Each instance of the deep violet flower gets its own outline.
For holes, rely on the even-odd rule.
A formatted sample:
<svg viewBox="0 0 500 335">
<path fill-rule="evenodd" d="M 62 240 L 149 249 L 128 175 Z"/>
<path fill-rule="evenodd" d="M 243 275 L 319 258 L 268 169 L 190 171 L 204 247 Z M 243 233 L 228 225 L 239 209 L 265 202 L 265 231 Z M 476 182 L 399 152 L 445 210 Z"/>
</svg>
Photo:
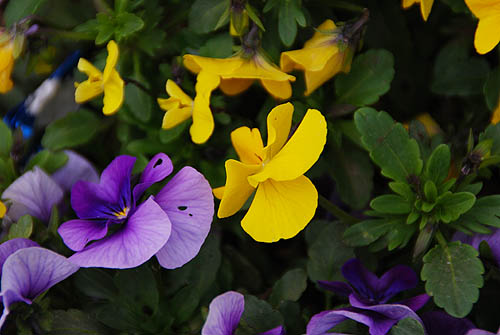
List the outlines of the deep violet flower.
<svg viewBox="0 0 500 335">
<path fill-rule="evenodd" d="M 10 205 L 6 216 L 9 220 L 16 221 L 23 215 L 28 214 L 46 222 L 50 217 L 52 207 L 60 203 L 63 197 L 65 191 L 70 191 L 74 183 L 79 180 L 93 181 L 98 181 L 98 175 L 94 167 L 83 157 L 72 151 L 66 150 L 65 153 L 68 157 L 68 162 L 51 176 L 50 176 L 37 166 L 32 170 L 26 172 L 14 181 L 3 193 L 1 198 L 9 200 Z"/>
<path fill-rule="evenodd" d="M 465 318 L 457 318 L 453 317 L 442 311 L 439 310 L 427 312 L 422 315 L 422 319 L 427 333 L 427 335 L 483 335 L 488 335 L 491 333 L 473 333 L 469 334 L 469 330 L 475 328 L 474 324 L 469 320 Z"/>
<path fill-rule="evenodd" d="M 417 277 L 413 270 L 407 266 L 399 265 L 389 270 L 380 278 L 362 266 L 360 261 L 356 259 L 351 259 L 342 266 L 342 273 L 349 283 L 337 282 L 319 281 L 320 286 L 343 296 L 348 296 L 351 306 L 334 310 L 324 311 L 313 316 L 307 326 L 307 335 L 326 335 L 330 329 L 348 318 L 368 326 L 370 335 L 383 335 L 388 333 L 392 326 L 402 319 L 409 317 L 422 322 L 415 312 L 428 301 L 429 295 L 423 294 L 398 303 L 387 304 L 387 301 L 400 292 L 415 287 L 418 281 Z"/>
<path fill-rule="evenodd" d="M 1 291 L 0 294 L 3 306 L 3 311 L 0 321 L 0 328 L 2 327 L 10 311 L 9 307 L 14 303 L 19 302 L 24 302 L 30 305 L 33 300 L 42 293 L 61 281 L 65 279 L 78 270 L 78 266 L 70 262 L 64 257 L 50 250 L 39 247 L 38 244 L 30 240 L 22 238 L 16 238 L 0 244 Z"/>
<path fill-rule="evenodd" d="M 166 268 L 174 268 L 182 266 L 196 255 L 209 232 L 214 210 L 213 199 L 210 185 L 201 173 L 190 167 L 184 167 L 170 180 L 156 196 L 151 196 L 141 204 L 137 203 L 146 189 L 152 185 L 165 179 L 173 170 L 172 162 L 166 154 L 159 153 L 148 163 L 136 185 L 131 188 L 131 174 L 136 158 L 129 156 L 119 156 L 113 160 L 103 172 L 98 183 L 79 181 L 73 186 L 71 194 L 71 204 L 79 219 L 69 221 L 62 224 L 58 230 L 65 244 L 76 253 L 68 259 L 81 267 L 133 268 L 142 264 L 155 255 L 162 266 Z"/>
<path fill-rule="evenodd" d="M 244 311 L 244 296 L 240 293 L 233 291 L 229 291 L 214 298 L 209 306 L 209 312 L 206 320 L 201 332 L 201 335 L 234 335 Z M 277 327 L 260 334 L 261 335 L 284 335 L 286 330 L 281 326 Z"/>
<path fill-rule="evenodd" d="M 500 268 L 500 229 L 493 229 L 492 234 L 482 234 L 468 235 L 464 233 L 460 232 L 456 232 L 453 236 L 452 240 L 458 240 L 464 243 L 466 243 L 472 246 L 479 251 L 479 246 L 482 241 L 486 241 L 490 248 L 492 255 Z"/>
</svg>

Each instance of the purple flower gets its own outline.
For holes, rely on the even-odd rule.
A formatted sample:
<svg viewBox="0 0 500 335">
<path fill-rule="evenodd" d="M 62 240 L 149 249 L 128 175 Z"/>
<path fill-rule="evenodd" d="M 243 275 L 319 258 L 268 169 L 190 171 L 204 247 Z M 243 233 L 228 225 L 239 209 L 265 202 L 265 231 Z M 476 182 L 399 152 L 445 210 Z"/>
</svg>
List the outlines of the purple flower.
<svg viewBox="0 0 500 335">
<path fill-rule="evenodd" d="M 468 331 L 475 327 L 473 323 L 469 320 L 465 318 L 457 318 L 453 317 L 442 311 L 437 310 L 425 313 L 422 317 L 423 322 L 428 335 L 472 335 L 470 334 L 478 335 L 483 335 L 482 333 L 473 333 L 469 334 Z M 489 335 L 491 333 L 484 333 L 484 335 Z"/>
<path fill-rule="evenodd" d="M 59 204 L 63 197 L 65 191 L 69 191 L 74 183 L 78 180 L 97 181 L 98 177 L 97 173 L 91 164 L 84 158 L 72 151 L 64 151 L 68 158 L 68 162 L 51 176 L 50 176 L 37 166 L 32 170 L 26 172 L 12 183 L 3 193 L 1 198 L 9 200 L 11 204 L 6 216 L 9 220 L 16 221 L 22 216 L 28 214 L 37 218 L 43 221 L 48 221 L 50 217 L 53 206 Z"/>
<path fill-rule="evenodd" d="M 209 184 L 201 174 L 191 167 L 183 167 L 155 197 L 151 196 L 140 204 L 136 204 L 146 189 L 167 177 L 174 170 L 171 161 L 167 155 L 159 153 L 148 163 L 136 185 L 131 188 L 131 174 L 136 158 L 129 156 L 120 156 L 114 159 L 103 172 L 99 184 L 81 181 L 72 186 L 71 204 L 79 219 L 69 221 L 62 224 L 58 231 L 66 245 L 76 253 L 69 258 L 74 263 L 84 267 L 131 268 L 141 265 L 155 254 L 162 267 L 173 268 L 182 266 L 196 255 L 209 232 L 214 210 L 212 191 Z"/>
<path fill-rule="evenodd" d="M 209 312 L 206 320 L 201 332 L 201 335 L 233 335 L 239 323 L 244 311 L 244 296 L 237 292 L 233 291 L 229 291 L 214 298 L 209 306 Z M 279 326 L 270 330 L 259 334 L 262 335 L 284 335 L 286 330 L 281 326 Z"/>
<path fill-rule="evenodd" d="M 491 234 L 476 234 L 471 236 L 461 232 L 456 232 L 453 236 L 452 240 L 458 240 L 464 243 L 469 244 L 479 251 L 479 246 L 482 241 L 486 241 L 489 246 L 497 264 L 500 268 L 500 229 L 494 229 Z"/>
<path fill-rule="evenodd" d="M 40 247 L 34 242 L 30 240 L 21 238 L 16 238 L 0 244 L 1 289 L 0 295 L 2 299 L 3 308 L 3 313 L 0 319 L 0 328 L 1 328 L 10 312 L 9 307 L 16 302 L 24 302 L 28 304 L 32 303 L 33 299 L 59 282 L 65 279 L 78 270 L 78 266 L 70 262 L 64 257 L 54 252 Z"/>
<path fill-rule="evenodd" d="M 500 333 L 500 329 L 496 332 L 498 333 L 494 333 L 487 331 L 479 329 L 471 329 L 464 335 L 499 335 Z"/>
<path fill-rule="evenodd" d="M 320 286 L 343 296 L 348 296 L 351 307 L 321 312 L 312 317 L 307 327 L 307 335 L 316 335 L 331 334 L 327 332 L 333 327 L 347 319 L 351 319 L 368 326 L 371 335 L 382 335 L 387 333 L 399 320 L 410 317 L 422 322 L 415 312 L 428 301 L 429 296 L 423 294 L 407 300 L 391 304 L 385 303 L 391 298 L 401 291 L 415 287 L 418 281 L 417 277 L 413 270 L 407 266 L 399 265 L 389 270 L 380 278 L 370 272 L 356 259 L 352 259 L 343 264 L 342 271 L 343 275 L 350 284 L 338 282 L 319 281 Z"/>
</svg>

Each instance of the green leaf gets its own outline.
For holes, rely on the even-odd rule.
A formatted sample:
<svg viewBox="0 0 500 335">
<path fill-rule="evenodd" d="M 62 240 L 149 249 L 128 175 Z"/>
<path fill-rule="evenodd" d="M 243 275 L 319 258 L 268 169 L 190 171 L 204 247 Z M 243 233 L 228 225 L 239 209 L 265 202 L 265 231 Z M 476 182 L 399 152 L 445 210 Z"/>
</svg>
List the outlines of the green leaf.
<svg viewBox="0 0 500 335">
<path fill-rule="evenodd" d="M 14 224 L 12 224 L 9 230 L 8 237 L 9 241 L 10 239 L 19 238 L 28 238 L 31 236 L 33 229 L 33 220 L 31 216 L 29 215 L 24 215 Z"/>
<path fill-rule="evenodd" d="M 3 15 L 5 22 L 7 26 L 11 26 L 18 21 L 30 15 L 35 14 L 42 4 L 46 3 L 46 0 L 16 0 L 14 1 L 10 1 L 8 2 Z"/>
<path fill-rule="evenodd" d="M 425 167 L 425 173 L 428 179 L 434 182 L 435 186 L 441 184 L 445 180 L 448 175 L 451 159 L 451 153 L 447 144 L 441 144 L 436 147 L 427 161 Z"/>
<path fill-rule="evenodd" d="M 119 13 L 115 18 L 116 27 L 114 33 L 116 38 L 118 42 L 124 38 L 129 36 L 134 33 L 140 31 L 144 26 L 144 21 L 133 13 Z"/>
<path fill-rule="evenodd" d="M 162 129 L 159 132 L 159 138 L 161 143 L 166 144 L 170 143 L 180 137 L 181 135 L 187 127 L 188 123 L 190 122 L 184 122 L 173 128 L 168 130 Z"/>
<path fill-rule="evenodd" d="M 148 122 L 151 118 L 153 106 L 153 101 L 151 97 L 145 92 L 136 85 L 132 83 L 130 83 L 125 86 L 125 102 L 126 108 L 128 108 L 131 114 L 139 120 L 143 122 Z"/>
<path fill-rule="evenodd" d="M 425 184 L 424 185 L 424 193 L 425 197 L 428 202 L 433 203 L 435 202 L 438 195 L 438 192 L 436 186 L 432 180 L 427 180 Z"/>
<path fill-rule="evenodd" d="M 192 4 L 189 16 L 189 28 L 195 32 L 199 34 L 208 33 L 214 30 L 218 23 L 219 19 L 230 5 L 230 0 L 197 0 Z"/>
<path fill-rule="evenodd" d="M 319 280 L 341 280 L 342 276 L 340 271 L 341 265 L 354 256 L 354 252 L 352 248 L 348 247 L 343 240 L 343 234 L 347 226 L 339 222 L 332 222 L 316 220 L 308 224 L 306 231 L 306 239 L 308 246 L 307 255 L 308 253 L 307 269 L 308 275 L 311 281 L 315 282 Z"/>
<path fill-rule="evenodd" d="M 360 149 L 346 140 L 342 144 L 342 148 L 335 144 L 331 144 L 327 153 L 327 159 L 337 163 L 331 165 L 329 171 L 336 183 L 337 190 L 343 202 L 348 204 L 355 209 L 364 209 L 370 198 L 373 187 L 373 177 L 374 169 L 366 152 Z"/>
<path fill-rule="evenodd" d="M 98 33 L 95 40 L 96 45 L 100 45 L 105 43 L 111 39 L 115 31 L 115 25 L 112 19 L 108 14 L 104 13 L 97 13 L 96 18 L 97 16 L 98 28 Z"/>
<path fill-rule="evenodd" d="M 486 103 L 489 109 L 492 111 L 497 107 L 500 100 L 500 67 L 498 67 L 492 71 L 491 71 L 487 79 L 483 88 L 483 93 L 485 97 Z"/>
<path fill-rule="evenodd" d="M 66 311 L 60 310 L 56 310 L 52 312 L 52 320 L 50 334 L 53 335 L 104 335 L 109 333 L 105 327 L 89 315 L 79 310 L 74 309 L 70 309 Z"/>
<path fill-rule="evenodd" d="M 219 34 L 209 39 L 199 50 L 199 55 L 206 57 L 221 58 L 225 58 L 231 56 L 233 52 L 232 49 L 233 45 L 232 36 L 226 33 L 222 33 L 224 34 Z"/>
<path fill-rule="evenodd" d="M 401 182 L 389 182 L 389 186 L 393 192 L 397 193 L 410 202 L 414 202 L 413 201 L 415 197 L 415 194 L 411 188 L 407 183 Z"/>
<path fill-rule="evenodd" d="M 346 229 L 344 233 L 344 238 L 347 245 L 355 247 L 364 246 L 368 245 L 376 240 L 388 232 L 391 228 L 393 224 L 390 220 L 384 219 L 372 219 L 370 220 L 366 220 L 359 223 L 353 225 Z"/>
<path fill-rule="evenodd" d="M 476 200 L 474 194 L 467 192 L 461 192 L 455 193 L 447 192 L 438 198 L 437 202 L 441 211 L 440 214 L 440 218 L 443 222 L 448 223 L 456 220 L 463 214 L 470 210 L 474 204 Z"/>
<path fill-rule="evenodd" d="M 248 16 L 262 31 L 265 31 L 265 29 L 258 15 L 253 7 L 247 2 L 245 6 Z"/>
<path fill-rule="evenodd" d="M 426 281 L 425 287 L 427 294 L 434 297 L 434 301 L 436 305 L 445 309 L 447 313 L 455 317 L 460 318 L 464 317 L 471 311 L 473 304 L 479 299 L 479 290 L 483 285 L 483 278 L 484 268 L 478 256 L 478 251 L 471 246 L 457 241 L 450 243 L 446 246 L 437 245 L 426 254 L 423 259 L 424 263 L 421 273 L 422 280 Z"/>
<path fill-rule="evenodd" d="M 13 141 L 12 138 L 12 133 L 11 131 L 5 123 L 0 120 L 0 156 L 7 157 L 9 157 Z"/>
<path fill-rule="evenodd" d="M 362 136 L 362 141 L 367 150 L 370 152 L 370 156 L 375 163 L 381 167 L 383 175 L 396 181 L 403 182 L 407 182 L 408 177 L 420 175 L 423 164 L 420 158 L 420 152 L 417 142 L 409 137 L 408 133 L 400 123 L 395 123 L 393 119 L 385 112 L 378 112 L 371 108 L 361 108 L 356 111 L 354 117 L 355 123 L 358 130 Z"/>
<path fill-rule="evenodd" d="M 337 98 L 336 103 L 350 104 L 360 107 L 373 104 L 378 101 L 379 97 L 388 92 L 395 73 L 394 66 L 394 57 L 389 51 L 382 49 L 372 49 L 367 52 L 356 57 L 353 62 L 349 74 L 339 74 L 335 81 L 335 85 Z"/>
<path fill-rule="evenodd" d="M 268 330 L 276 327 L 283 324 L 283 319 L 279 312 L 273 309 L 267 302 L 250 295 L 245 295 L 245 306 L 244 311 L 241 318 L 243 324 L 252 330 L 253 334 L 264 332 Z"/>
<path fill-rule="evenodd" d="M 442 48 L 437 57 L 434 67 L 434 77 L 431 84 L 431 89 L 435 94 L 468 96 L 469 95 L 480 94 L 489 72 L 489 67 L 488 63 L 484 58 L 475 56 L 469 57 L 469 52 L 470 48 L 468 39 L 455 41 L 448 44 Z"/>
<path fill-rule="evenodd" d="M 95 136 L 99 129 L 100 121 L 92 112 L 84 110 L 77 111 L 79 112 L 70 113 L 63 118 L 53 122 L 48 126 L 42 139 L 42 145 L 46 148 L 52 150 L 59 150 L 67 148 L 73 148 L 87 143 Z"/>
<path fill-rule="evenodd" d="M 293 43 L 295 39 L 297 32 L 297 25 L 295 17 L 294 0 L 282 0 L 280 4 L 278 15 L 278 27 L 279 35 L 281 40 L 285 46 L 290 47 Z"/>
<path fill-rule="evenodd" d="M 174 317 L 175 323 L 180 324 L 189 320 L 190 320 L 192 316 L 199 304 L 200 298 L 200 294 L 198 290 L 190 285 L 187 285 L 176 293 L 169 301 L 170 308 L 169 310 L 170 314 Z"/>
<path fill-rule="evenodd" d="M 479 141 L 480 143 L 489 139 L 491 139 L 493 143 L 492 142 L 491 150 L 490 148 L 491 155 L 496 155 L 500 154 L 500 123 L 498 123 L 494 125 L 491 124 L 486 128 L 484 132 L 479 135 Z"/>
<path fill-rule="evenodd" d="M 279 306 L 281 302 L 286 301 L 297 301 L 305 290 L 307 286 L 307 276 L 306 272 L 302 269 L 294 269 L 287 272 L 274 284 L 271 295 L 268 301 L 275 307 Z"/>
<path fill-rule="evenodd" d="M 483 196 L 475 202 L 473 207 L 468 211 L 460 217 L 460 219 L 455 223 L 464 225 L 466 228 L 469 223 L 474 223 L 496 227 L 500 228 L 500 195 Z"/>
<path fill-rule="evenodd" d="M 421 323 L 415 319 L 408 317 L 398 322 L 391 330 L 390 335 L 425 335 L 425 331 Z"/>
<path fill-rule="evenodd" d="M 99 299 L 114 300 L 118 295 L 118 289 L 115 284 L 111 275 L 105 269 L 93 268 L 82 268 L 74 275 L 74 281 L 77 288 L 89 297 Z"/>
<path fill-rule="evenodd" d="M 50 174 L 54 172 L 66 164 L 68 160 L 68 156 L 63 152 L 54 152 L 47 150 L 42 150 L 30 159 L 25 169 L 28 170 L 32 169 L 35 165 L 38 166 Z"/>
<path fill-rule="evenodd" d="M 406 199 L 401 196 L 392 194 L 388 194 L 377 197 L 370 202 L 370 206 L 375 210 L 380 213 L 391 214 L 406 214 L 410 212 L 412 207 L 410 203 Z"/>
</svg>

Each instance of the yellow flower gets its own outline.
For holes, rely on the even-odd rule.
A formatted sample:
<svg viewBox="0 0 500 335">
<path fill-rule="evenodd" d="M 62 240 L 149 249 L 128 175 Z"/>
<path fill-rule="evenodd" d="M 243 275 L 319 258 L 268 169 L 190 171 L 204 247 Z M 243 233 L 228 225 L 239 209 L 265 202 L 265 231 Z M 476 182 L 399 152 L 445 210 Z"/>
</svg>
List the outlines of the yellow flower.
<svg viewBox="0 0 500 335">
<path fill-rule="evenodd" d="M 251 57 L 245 58 L 240 54 L 226 59 L 204 57 L 188 54 L 184 56 L 184 66 L 192 72 L 198 74 L 196 86 L 196 96 L 194 100 L 192 116 L 193 118 L 193 124 L 190 130 L 191 136 L 193 141 L 198 144 L 206 142 L 213 132 L 214 124 L 213 117 L 209 106 L 211 92 L 218 87 L 227 95 L 235 95 L 240 93 L 247 89 L 255 80 L 259 80 L 266 90 L 277 99 L 288 99 L 291 95 L 292 91 L 290 82 L 295 81 L 295 77 L 287 74 L 281 71 L 274 65 L 269 63 L 261 54 L 257 53 Z"/>
<path fill-rule="evenodd" d="M 491 124 L 497 124 L 500 120 L 500 98 L 499 96 L 499 100 L 497 105 L 493 112 L 491 119 Z"/>
<path fill-rule="evenodd" d="M 4 217 L 6 213 L 6 209 L 7 210 L 5 205 L 1 200 L 0 202 L 0 219 Z"/>
<path fill-rule="evenodd" d="M 192 116 L 193 106 L 193 100 L 189 96 L 185 94 L 179 86 L 173 81 L 169 79 L 166 84 L 166 90 L 170 97 L 171 98 L 165 99 L 158 98 L 157 101 L 161 109 L 165 110 L 166 112 L 163 119 L 162 128 L 165 129 L 170 129 L 178 125 Z"/>
<path fill-rule="evenodd" d="M 103 93 L 104 91 L 103 108 L 103 114 L 108 115 L 116 113 L 123 103 L 124 93 L 124 82 L 115 68 L 118 58 L 119 53 L 117 44 L 113 40 L 107 44 L 108 55 L 103 73 L 93 66 L 90 62 L 81 57 L 78 64 L 78 70 L 85 73 L 90 78 L 82 83 L 76 83 L 75 100 L 78 103 L 83 103 Z"/>
<path fill-rule="evenodd" d="M 492 50 L 500 41 L 500 1 L 496 0 L 464 0 L 471 11 L 479 20 L 479 22 L 475 34 L 474 44 L 476 49 L 479 54 L 485 54 Z"/>
<path fill-rule="evenodd" d="M 415 117 L 415 120 L 417 120 L 421 122 L 424 126 L 429 136 L 432 137 L 437 134 L 442 133 L 442 131 L 439 125 L 432 117 L 429 113 L 421 113 Z M 409 122 L 406 122 L 402 125 L 408 130 L 409 128 Z"/>
<path fill-rule="evenodd" d="M 295 70 L 303 70 L 305 73 L 306 90 L 304 94 L 308 96 L 315 90 L 324 83 L 340 72 L 349 72 L 353 54 L 351 49 L 346 45 L 340 47 L 338 39 L 338 34 L 333 31 L 338 28 L 332 20 L 325 20 L 318 28 L 312 38 L 305 43 L 303 49 L 283 52 L 280 59 L 280 66 L 283 71 L 288 72 Z"/>
<path fill-rule="evenodd" d="M 434 0 L 402 0 L 402 7 L 406 9 L 410 7 L 414 4 L 416 3 L 420 3 L 420 8 L 422 16 L 425 22 L 427 20 L 432 8 Z"/>
<path fill-rule="evenodd" d="M 14 64 L 14 39 L 7 33 L 0 33 L 0 93 L 3 94 L 9 92 L 13 87 L 13 82 L 11 78 L 11 74 L 13 70 Z"/>
<path fill-rule="evenodd" d="M 221 200 L 218 212 L 218 218 L 225 218 L 238 212 L 250 196 L 256 191 L 251 206 L 241 222 L 242 227 L 251 237 L 260 242 L 272 242 L 293 237 L 302 230 L 313 217 L 317 208 L 318 194 L 316 188 L 304 174 L 318 159 L 326 142 L 327 128 L 325 118 L 318 110 L 309 109 L 293 135 L 288 140 L 292 122 L 293 104 L 287 103 L 275 107 L 267 117 L 268 141 L 265 148 L 258 128 L 241 127 L 231 132 L 231 141 L 241 161 L 231 159 L 226 161 L 226 185 L 214 190 L 214 194 Z"/>
</svg>

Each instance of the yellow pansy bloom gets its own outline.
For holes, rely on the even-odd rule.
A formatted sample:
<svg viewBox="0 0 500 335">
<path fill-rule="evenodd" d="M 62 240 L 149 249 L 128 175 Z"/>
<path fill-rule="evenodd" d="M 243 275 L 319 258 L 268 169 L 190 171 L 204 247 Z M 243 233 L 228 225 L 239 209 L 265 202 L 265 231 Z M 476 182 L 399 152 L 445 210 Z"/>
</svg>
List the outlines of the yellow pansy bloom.
<svg viewBox="0 0 500 335">
<path fill-rule="evenodd" d="M 108 115 L 116 113 L 123 103 L 124 95 L 124 82 L 115 68 L 119 55 L 118 46 L 114 41 L 110 41 L 107 45 L 108 55 L 103 73 L 93 66 L 90 62 L 81 57 L 78 64 L 78 70 L 86 74 L 90 78 L 82 83 L 76 83 L 75 100 L 78 103 L 83 103 L 103 93 L 104 93 L 103 105 L 103 114 Z"/>
<path fill-rule="evenodd" d="M 158 98 L 157 101 L 161 109 L 165 110 L 166 112 L 163 119 L 162 128 L 165 129 L 170 129 L 178 125 L 192 116 L 193 106 L 193 100 L 183 92 L 181 88 L 173 81 L 169 79 L 166 84 L 166 90 L 170 97 L 167 99 Z"/>
<path fill-rule="evenodd" d="M 485 54 L 492 50 L 500 41 L 500 1 L 496 0 L 465 0 L 465 2 L 471 11 L 479 20 L 479 22 L 475 34 L 474 43 L 476 50 L 479 54 Z"/>
<path fill-rule="evenodd" d="M 267 118 L 268 140 L 265 148 L 258 128 L 241 127 L 231 132 L 231 141 L 241 161 L 232 159 L 225 161 L 226 185 L 214 190 L 214 194 L 221 200 L 218 212 L 218 218 L 225 218 L 238 212 L 255 190 L 255 195 L 248 211 L 241 222 L 242 228 L 255 240 L 261 242 L 272 242 L 293 237 L 303 229 L 313 217 L 317 208 L 318 196 L 316 188 L 304 174 L 318 159 L 326 142 L 327 127 L 325 118 L 318 110 L 309 109 L 298 127 L 288 140 L 292 122 L 293 106 L 290 102 L 273 108 Z"/>
<path fill-rule="evenodd" d="M 425 22 L 427 20 L 432 8 L 434 0 L 402 0 L 402 7 L 406 9 L 410 7 L 414 4 L 416 3 L 420 3 L 420 8 L 422 16 Z"/>
<path fill-rule="evenodd" d="M 283 71 L 288 72 L 295 70 L 303 70 L 305 74 L 305 78 L 306 90 L 304 94 L 308 96 L 315 90 L 324 83 L 340 72 L 349 72 L 353 54 L 348 46 L 344 46 L 343 51 L 338 41 L 338 33 L 333 33 L 337 28 L 332 20 L 325 20 L 317 29 L 312 38 L 305 43 L 303 49 L 283 52 L 280 59 L 280 66 Z"/>
<path fill-rule="evenodd" d="M 262 55 L 258 53 L 248 58 L 242 57 L 242 52 L 232 57 L 223 59 L 205 57 L 188 54 L 184 56 L 184 66 L 192 72 L 197 74 L 196 93 L 193 106 L 193 124 L 190 130 L 191 136 L 193 141 L 198 144 L 206 142 L 213 132 L 214 122 L 212 114 L 209 106 L 211 92 L 218 87 L 227 95 L 236 95 L 246 90 L 255 80 L 259 80 L 266 90 L 277 99 L 287 99 L 292 95 L 291 82 L 295 81 L 295 77 L 280 71 L 278 67 L 268 62 Z"/>
<path fill-rule="evenodd" d="M 7 209 L 5 205 L 1 200 L 0 203 L 0 219 L 4 217 L 6 213 Z"/>
<path fill-rule="evenodd" d="M 13 87 L 13 82 L 11 78 L 11 74 L 13 70 L 14 64 L 14 39 L 7 33 L 0 33 L 0 93 L 3 94 L 9 92 Z"/>
</svg>

